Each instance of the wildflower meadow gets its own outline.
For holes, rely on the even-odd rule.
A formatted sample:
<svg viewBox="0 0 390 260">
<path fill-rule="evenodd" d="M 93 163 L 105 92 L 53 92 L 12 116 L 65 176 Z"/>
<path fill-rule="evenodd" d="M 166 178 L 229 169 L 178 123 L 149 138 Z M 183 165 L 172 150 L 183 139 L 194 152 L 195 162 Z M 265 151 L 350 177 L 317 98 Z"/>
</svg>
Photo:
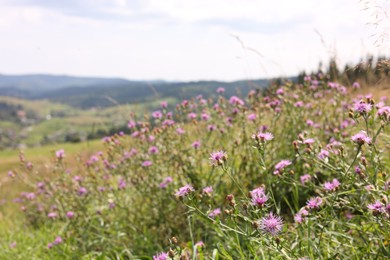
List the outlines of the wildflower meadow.
<svg viewBox="0 0 390 260">
<path fill-rule="evenodd" d="M 25 155 L 20 154 L 20 166 L 9 172 L 10 185 L 24 188 L 13 202 L 23 216 L 23 228 L 26 234 L 16 234 L 11 230 L 2 238 L 1 259 L 151 259 L 155 260 L 176 259 L 388 259 L 390 255 L 390 130 L 390 104 L 387 96 L 358 95 L 358 83 L 344 86 L 336 82 L 331 82 L 326 75 L 318 74 L 305 77 L 303 85 L 288 81 L 268 88 L 230 96 L 225 95 L 223 88 L 218 88 L 214 98 L 205 99 L 200 95 L 177 104 L 162 102 L 159 108 L 147 115 L 131 114 L 128 123 L 130 134 L 120 133 L 102 138 L 103 147 L 87 157 L 79 155 L 76 164 L 68 164 L 69 156 L 66 149 L 55 151 L 44 175 Z M 26 242 L 27 233 L 36 234 Z"/>
</svg>

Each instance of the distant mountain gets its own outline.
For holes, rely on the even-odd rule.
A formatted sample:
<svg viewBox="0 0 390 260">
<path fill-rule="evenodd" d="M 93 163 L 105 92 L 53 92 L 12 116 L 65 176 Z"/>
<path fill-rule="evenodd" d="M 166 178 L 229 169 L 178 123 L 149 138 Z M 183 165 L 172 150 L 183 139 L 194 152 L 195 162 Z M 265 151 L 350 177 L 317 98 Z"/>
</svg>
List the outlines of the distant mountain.
<svg viewBox="0 0 390 260">
<path fill-rule="evenodd" d="M 117 78 L 108 78 L 86 77 L 77 77 L 62 75 L 35 74 L 29 75 L 4 75 L 0 74 L 0 88 L 16 88 L 26 90 L 42 91 L 59 89 L 67 87 L 82 87 L 89 86 L 112 85 L 128 83 L 129 81 L 125 79 Z"/>
<path fill-rule="evenodd" d="M 10 96 L 28 99 L 47 99 L 56 102 L 68 104 L 72 106 L 81 108 L 102 107 L 107 107 L 119 104 L 138 103 L 165 98 L 173 98 L 178 99 L 191 98 L 200 94 L 207 98 L 216 95 L 217 88 L 222 87 L 226 90 L 225 95 L 228 96 L 240 94 L 246 95 L 252 89 L 262 89 L 267 87 L 270 83 L 270 79 L 249 80 L 245 81 L 226 82 L 212 81 L 180 82 L 150 81 L 133 81 L 117 78 L 94 78 L 65 76 L 45 75 L 22 75 L 18 76 L 0 75 L 0 96 Z"/>
</svg>

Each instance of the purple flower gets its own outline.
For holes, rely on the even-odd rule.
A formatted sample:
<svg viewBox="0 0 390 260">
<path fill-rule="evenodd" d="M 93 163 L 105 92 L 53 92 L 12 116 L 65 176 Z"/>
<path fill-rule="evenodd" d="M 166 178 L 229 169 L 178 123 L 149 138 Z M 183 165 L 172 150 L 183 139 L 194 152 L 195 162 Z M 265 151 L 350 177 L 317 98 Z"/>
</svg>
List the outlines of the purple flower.
<svg viewBox="0 0 390 260">
<path fill-rule="evenodd" d="M 56 152 L 55 154 L 57 159 L 62 159 L 66 156 L 65 155 L 64 149 L 61 149 L 57 151 Z"/>
<path fill-rule="evenodd" d="M 216 92 L 220 94 L 224 93 L 225 91 L 226 90 L 222 87 L 219 87 Z"/>
<path fill-rule="evenodd" d="M 325 182 L 324 185 L 323 184 L 325 190 L 329 191 L 333 191 L 337 189 L 340 185 L 340 183 L 336 178 L 331 182 Z"/>
<path fill-rule="evenodd" d="M 201 142 L 197 140 L 198 141 L 194 141 L 191 146 L 196 149 L 197 149 L 201 146 Z"/>
<path fill-rule="evenodd" d="M 255 189 L 250 192 L 251 198 L 251 204 L 255 206 L 263 206 L 266 202 L 268 199 L 267 194 L 266 196 L 265 192 L 263 188 L 260 187 Z"/>
<path fill-rule="evenodd" d="M 323 160 L 327 158 L 328 156 L 329 158 L 329 152 L 327 150 L 323 149 L 322 148 L 319 154 L 318 152 L 317 158 L 321 160 Z"/>
<path fill-rule="evenodd" d="M 284 89 L 283 88 L 279 88 L 278 90 L 277 88 L 276 94 L 279 95 L 283 95 L 284 93 Z"/>
<path fill-rule="evenodd" d="M 137 124 L 136 123 L 136 122 L 131 120 L 131 121 L 128 122 L 128 126 L 130 129 L 135 128 Z"/>
<path fill-rule="evenodd" d="M 153 256 L 153 260 L 168 260 L 168 255 L 164 252 L 160 252 L 162 253 L 158 253 L 158 254 Z"/>
<path fill-rule="evenodd" d="M 176 130 L 177 134 L 181 135 L 185 133 L 185 130 L 181 128 L 177 128 Z"/>
<path fill-rule="evenodd" d="M 298 213 L 294 215 L 294 221 L 299 224 L 303 222 L 304 218 L 305 215 L 306 217 L 309 213 L 306 209 L 302 208 L 304 209 L 301 209 Z"/>
<path fill-rule="evenodd" d="M 25 197 L 29 200 L 34 200 L 36 197 L 35 193 L 34 193 L 30 192 L 32 193 L 27 193 Z"/>
<path fill-rule="evenodd" d="M 125 180 L 121 178 L 118 183 L 118 189 L 125 189 L 127 185 L 126 186 L 126 181 Z"/>
<path fill-rule="evenodd" d="M 358 166 L 356 166 L 355 169 L 355 173 L 359 175 L 363 172 L 362 171 L 360 167 Z"/>
<path fill-rule="evenodd" d="M 247 118 L 249 121 L 253 121 L 256 120 L 257 117 L 256 114 L 252 113 L 253 114 L 249 114 L 247 117 Z"/>
<path fill-rule="evenodd" d="M 169 176 L 165 178 L 159 185 L 160 188 L 166 188 L 170 182 L 171 183 L 173 180 L 173 178 Z"/>
<path fill-rule="evenodd" d="M 316 141 L 314 139 L 310 138 L 306 139 L 303 141 L 303 144 L 305 144 L 309 145 L 314 143 Z"/>
<path fill-rule="evenodd" d="M 304 185 L 305 185 L 305 183 L 311 180 L 311 175 L 309 174 L 304 174 L 306 175 L 302 175 L 300 178 L 301 184 Z"/>
<path fill-rule="evenodd" d="M 148 167 L 152 165 L 153 163 L 150 161 L 144 161 L 142 164 L 143 167 Z"/>
<path fill-rule="evenodd" d="M 274 174 L 276 174 L 276 175 L 281 173 L 284 168 L 292 164 L 292 162 L 288 160 L 283 160 L 281 161 L 275 165 L 275 169 Z"/>
<path fill-rule="evenodd" d="M 88 191 L 85 187 L 81 187 L 78 189 L 78 193 L 81 197 L 82 196 L 88 193 Z"/>
<path fill-rule="evenodd" d="M 369 144 L 371 144 L 371 139 L 367 134 L 365 131 L 360 131 L 360 132 L 351 137 L 351 140 L 359 145 L 362 145 L 366 143 Z"/>
<path fill-rule="evenodd" d="M 174 121 L 170 119 L 167 119 L 162 122 L 162 126 L 170 126 L 174 125 L 175 122 Z"/>
<path fill-rule="evenodd" d="M 155 146 L 153 146 L 149 148 L 149 154 L 157 154 L 159 151 L 157 147 Z"/>
<path fill-rule="evenodd" d="M 216 166 L 221 165 L 227 160 L 227 156 L 226 152 L 225 152 L 221 150 L 221 151 L 214 152 L 210 154 L 210 158 L 209 158 L 212 165 Z"/>
<path fill-rule="evenodd" d="M 314 209 L 319 208 L 322 203 L 323 202 L 321 198 L 317 196 L 318 197 L 310 198 L 307 202 L 307 206 L 312 209 Z"/>
<path fill-rule="evenodd" d="M 263 232 L 268 233 L 274 236 L 278 234 L 282 230 L 283 226 L 283 222 L 280 216 L 274 216 L 272 212 L 268 215 L 268 216 L 261 219 L 260 224 L 260 228 Z"/>
<path fill-rule="evenodd" d="M 378 117 L 379 117 L 389 120 L 390 118 L 390 106 L 384 106 L 380 108 L 379 108 L 377 112 Z"/>
<path fill-rule="evenodd" d="M 58 213 L 54 212 L 49 212 L 48 215 L 49 218 L 54 219 L 58 217 Z"/>
<path fill-rule="evenodd" d="M 83 180 L 81 176 L 77 175 L 73 177 L 73 181 L 77 182 L 81 182 Z"/>
<path fill-rule="evenodd" d="M 300 108 L 298 107 L 303 107 L 304 106 L 304 102 L 303 101 L 299 101 L 295 103 L 294 106 Z"/>
<path fill-rule="evenodd" d="M 354 82 L 352 85 L 352 88 L 357 89 L 361 88 L 360 87 L 360 84 L 358 82 Z"/>
<path fill-rule="evenodd" d="M 163 115 L 161 111 L 159 109 L 158 111 L 154 111 L 152 114 L 152 117 L 156 119 L 161 119 Z"/>
<path fill-rule="evenodd" d="M 205 194 L 209 195 L 210 196 L 213 191 L 213 187 L 212 186 L 208 186 L 204 188 L 203 188 L 202 192 Z"/>
<path fill-rule="evenodd" d="M 189 113 L 188 116 L 189 119 L 196 119 L 197 115 L 196 113 Z"/>
<path fill-rule="evenodd" d="M 308 119 L 307 121 L 306 119 L 306 124 L 309 126 L 314 126 L 314 122 L 313 121 Z"/>
<path fill-rule="evenodd" d="M 267 132 L 266 133 L 260 132 L 259 131 L 256 135 L 252 135 L 252 139 L 255 139 L 261 142 L 269 141 L 273 139 L 274 137 L 271 133 Z"/>
<path fill-rule="evenodd" d="M 208 125 L 207 128 L 209 132 L 210 130 L 210 132 L 215 130 L 218 128 L 214 125 Z"/>
<path fill-rule="evenodd" d="M 244 105 L 244 101 L 237 97 L 238 96 L 233 96 L 229 99 L 229 103 L 235 105 L 242 105 L 240 106 Z"/>
<path fill-rule="evenodd" d="M 371 111 L 372 107 L 372 106 L 373 105 L 362 102 L 358 102 L 354 104 L 354 111 L 359 113 L 362 114 L 366 114 Z"/>
<path fill-rule="evenodd" d="M 75 214 L 73 213 L 75 212 L 69 211 L 66 213 L 67 218 L 71 219 L 72 218 L 73 218 Z"/>
<path fill-rule="evenodd" d="M 221 214 L 221 209 L 219 208 L 217 208 L 215 209 L 207 215 L 210 216 L 208 217 L 214 218 Z"/>
<path fill-rule="evenodd" d="M 375 201 L 374 203 L 370 204 L 367 205 L 367 208 L 371 210 L 373 213 L 374 214 L 378 214 L 383 213 L 385 212 L 384 205 L 379 201 Z"/>
<path fill-rule="evenodd" d="M 298 213 L 294 215 L 294 221 L 298 223 L 299 224 L 303 222 L 303 218 L 301 213 L 299 211 Z"/>
<path fill-rule="evenodd" d="M 162 101 L 160 104 L 161 108 L 167 108 L 168 104 L 167 101 Z"/>
<path fill-rule="evenodd" d="M 195 245 L 195 247 L 204 247 L 205 245 L 203 241 L 198 241 Z"/>
<path fill-rule="evenodd" d="M 53 243 L 55 245 L 57 245 L 63 242 L 63 239 L 59 236 L 57 236 Z"/>
<path fill-rule="evenodd" d="M 202 120 L 205 120 L 206 121 L 210 119 L 210 115 L 206 113 L 202 113 L 201 116 Z"/>
<path fill-rule="evenodd" d="M 194 191 L 194 188 L 190 185 L 188 184 L 184 186 L 179 189 L 175 194 L 177 197 L 184 197 L 190 193 Z"/>
</svg>

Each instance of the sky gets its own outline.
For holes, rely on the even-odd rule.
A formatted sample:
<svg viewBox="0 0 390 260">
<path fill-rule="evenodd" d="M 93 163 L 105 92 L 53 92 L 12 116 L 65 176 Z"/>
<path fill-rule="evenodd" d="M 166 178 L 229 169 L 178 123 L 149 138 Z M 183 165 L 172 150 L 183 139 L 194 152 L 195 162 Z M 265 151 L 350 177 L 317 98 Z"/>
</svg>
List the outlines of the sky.
<svg viewBox="0 0 390 260">
<path fill-rule="evenodd" d="M 390 29 L 390 21 L 385 12 L 390 9 L 390 0 L 236 0 L 0 0 L 0 74 L 20 74 L 43 73 L 82 76 L 118 77 L 136 80 L 162 80 L 175 81 L 214 80 L 231 81 L 296 75 L 303 70 L 309 71 L 317 69 L 320 61 L 325 63 L 334 55 L 340 64 L 357 62 L 368 54 L 390 56 L 390 43 L 387 33 Z"/>
</svg>

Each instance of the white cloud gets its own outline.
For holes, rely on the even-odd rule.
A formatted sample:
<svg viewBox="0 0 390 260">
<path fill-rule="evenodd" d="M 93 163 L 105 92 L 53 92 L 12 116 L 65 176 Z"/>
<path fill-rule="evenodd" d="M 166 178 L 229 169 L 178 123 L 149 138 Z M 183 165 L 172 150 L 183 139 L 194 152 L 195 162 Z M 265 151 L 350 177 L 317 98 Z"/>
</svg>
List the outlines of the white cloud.
<svg viewBox="0 0 390 260">
<path fill-rule="evenodd" d="M 212 1 L 198 0 L 179 1 L 179 0 L 117 1 L 99 0 L 69 1 L 59 2 L 46 0 L 32 1 L 16 0 L 0 6 L 0 33 L 3 37 L 0 46 L 2 57 L 0 61 L 0 73 L 13 73 L 43 72 L 98 76 L 119 76 L 134 79 L 154 79 L 158 78 L 172 80 L 218 79 L 227 80 L 283 75 L 293 75 L 304 69 L 315 69 L 320 61 L 326 62 L 331 56 L 314 30 L 319 31 L 328 45 L 337 50 L 338 57 L 341 62 L 356 61 L 368 52 L 375 53 L 379 51 L 373 44 L 374 40 L 368 37 L 374 29 L 366 24 L 369 17 L 358 2 L 348 0 L 336 1 L 292 1 L 216 0 Z M 243 49 L 238 41 L 231 34 L 239 36 L 245 45 L 262 53 L 264 57 L 260 57 L 255 52 Z"/>
</svg>

